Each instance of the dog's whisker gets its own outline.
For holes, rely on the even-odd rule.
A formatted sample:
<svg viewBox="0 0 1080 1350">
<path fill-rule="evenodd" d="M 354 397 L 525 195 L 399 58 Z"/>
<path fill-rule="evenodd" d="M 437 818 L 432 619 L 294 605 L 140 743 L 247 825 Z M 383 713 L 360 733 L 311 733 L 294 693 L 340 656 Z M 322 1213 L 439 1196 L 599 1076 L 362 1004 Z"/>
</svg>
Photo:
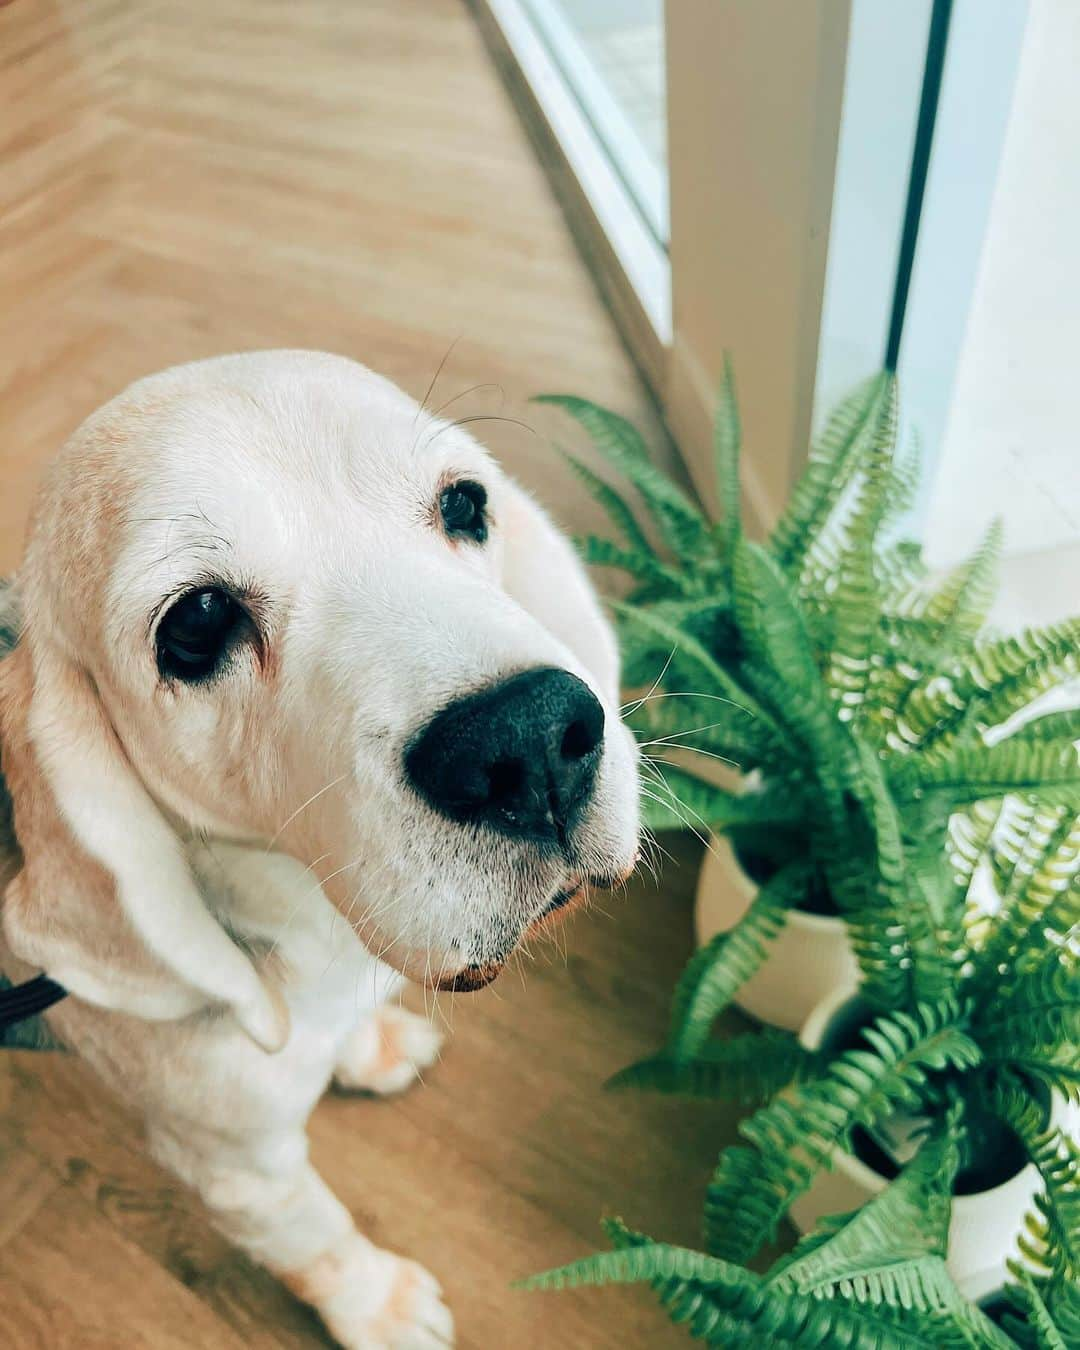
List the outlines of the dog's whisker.
<svg viewBox="0 0 1080 1350">
<path fill-rule="evenodd" d="M 700 815 L 678 799 L 668 787 L 669 798 L 662 798 L 648 792 L 642 784 L 642 792 L 652 800 L 672 811 L 676 818 L 702 842 L 709 853 L 716 854 L 715 850 L 708 835 L 709 825 Z M 683 812 L 690 812 L 702 826 L 706 833 L 701 833 Z"/>
<path fill-rule="evenodd" d="M 673 646 L 661 670 L 647 694 L 643 697 L 630 705 L 624 705 L 622 712 L 624 716 L 629 716 L 651 697 L 659 686 L 678 650 L 677 646 Z"/>
<path fill-rule="evenodd" d="M 270 852 L 277 841 L 288 827 L 297 819 L 300 814 L 328 791 L 342 782 L 348 775 L 347 771 L 340 774 L 314 793 L 294 811 L 287 818 L 278 828 L 266 846 L 265 852 Z"/>
<path fill-rule="evenodd" d="M 419 418 L 426 410 L 427 402 L 432 393 L 439 378 L 451 355 L 461 338 L 461 333 L 452 339 L 437 366 L 423 397 L 418 404 L 413 423 L 414 427 Z"/>
<path fill-rule="evenodd" d="M 503 386 L 496 382 L 488 381 L 472 385 L 446 401 L 430 414 L 433 419 L 438 418 L 454 403 L 470 394 L 489 389 L 498 391 L 502 399 L 502 406 L 505 406 L 506 395 Z"/>
</svg>

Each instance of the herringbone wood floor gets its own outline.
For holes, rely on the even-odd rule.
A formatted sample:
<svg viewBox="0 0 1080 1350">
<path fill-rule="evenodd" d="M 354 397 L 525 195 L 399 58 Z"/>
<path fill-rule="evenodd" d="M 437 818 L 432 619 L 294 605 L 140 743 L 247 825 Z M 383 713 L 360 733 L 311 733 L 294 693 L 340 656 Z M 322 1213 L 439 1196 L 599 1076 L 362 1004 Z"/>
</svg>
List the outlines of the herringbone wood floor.
<svg viewBox="0 0 1080 1350">
<path fill-rule="evenodd" d="M 282 345 L 334 348 L 369 362 L 420 396 L 454 340 L 433 397 L 458 401 L 462 414 L 502 414 L 540 425 L 526 395 L 542 389 L 575 389 L 642 416 L 644 398 L 460 0 L 187 0 L 19 0 L 0 11 L 0 463 L 0 570 L 14 567 L 33 486 L 44 462 L 84 414 L 135 376 L 174 362 L 236 348 Z M 693 848 L 658 889 L 643 883 L 575 925 L 561 954 L 445 1010 L 454 1027 L 447 1055 L 426 1085 L 395 1104 L 328 1098 L 312 1121 L 315 1160 L 376 1240 L 426 1261 L 442 1278 L 468 1350 L 605 1347 L 638 1350 L 684 1343 L 645 1297 L 621 1292 L 542 1297 L 509 1290 L 510 1279 L 590 1250 L 605 1208 L 677 1241 L 695 1241 L 701 1187 L 729 1121 L 699 1107 L 603 1095 L 603 1077 L 659 1040 L 669 987 L 688 949 Z M 193 1200 L 142 1156 L 136 1123 L 68 1059 L 9 1055 L 0 1062 L 0 1346 L 28 1350 L 323 1346 L 315 1319 L 211 1232 Z M 590 518 L 543 439 L 506 422 L 475 426 L 571 527 Z"/>
</svg>

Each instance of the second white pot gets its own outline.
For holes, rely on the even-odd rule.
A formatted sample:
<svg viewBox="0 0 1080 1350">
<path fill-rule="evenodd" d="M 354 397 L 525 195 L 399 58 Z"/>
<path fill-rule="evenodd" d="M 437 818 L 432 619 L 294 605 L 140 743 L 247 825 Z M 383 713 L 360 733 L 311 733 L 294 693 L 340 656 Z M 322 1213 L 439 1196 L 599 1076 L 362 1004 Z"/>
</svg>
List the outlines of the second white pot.
<svg viewBox="0 0 1080 1350">
<path fill-rule="evenodd" d="M 815 1007 L 836 988 L 846 988 L 857 980 L 858 969 L 842 919 L 795 910 L 790 913 L 763 966 L 738 992 L 736 1006 L 762 1022 L 798 1032 Z M 698 944 L 705 945 L 717 932 L 729 930 L 743 916 L 757 893 L 757 886 L 744 874 L 726 838 L 713 836 L 701 870 L 696 897 L 695 922 Z"/>
<path fill-rule="evenodd" d="M 1016 1251 L 1016 1238 L 1041 1184 L 1037 1169 L 1030 1164 L 997 1186 L 975 1194 L 958 1196 L 953 1199 L 946 1264 L 954 1280 L 967 1297 L 976 1301 L 1002 1285 L 1007 1277 L 1006 1259 Z M 886 1178 L 853 1156 L 838 1148 L 833 1154 L 831 1171 L 820 1171 L 810 1189 L 794 1202 L 788 1214 L 801 1233 L 809 1232 L 823 1216 L 856 1210 L 887 1186 Z M 809 1016 L 799 1038 L 808 1049 L 820 1049 L 837 1014 L 856 994 L 853 984 L 833 991 Z"/>
</svg>

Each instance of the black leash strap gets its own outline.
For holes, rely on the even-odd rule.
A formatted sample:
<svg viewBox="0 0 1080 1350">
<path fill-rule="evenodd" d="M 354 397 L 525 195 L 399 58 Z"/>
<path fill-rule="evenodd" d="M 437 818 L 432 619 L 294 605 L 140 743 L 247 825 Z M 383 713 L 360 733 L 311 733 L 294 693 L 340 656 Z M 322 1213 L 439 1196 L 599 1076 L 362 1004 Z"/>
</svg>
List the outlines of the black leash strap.
<svg viewBox="0 0 1080 1350">
<path fill-rule="evenodd" d="M 4 987 L 6 983 L 0 975 L 0 1040 L 5 1029 L 27 1020 L 41 1013 L 67 996 L 67 989 L 42 974 L 19 985 L 12 987 Z"/>
</svg>

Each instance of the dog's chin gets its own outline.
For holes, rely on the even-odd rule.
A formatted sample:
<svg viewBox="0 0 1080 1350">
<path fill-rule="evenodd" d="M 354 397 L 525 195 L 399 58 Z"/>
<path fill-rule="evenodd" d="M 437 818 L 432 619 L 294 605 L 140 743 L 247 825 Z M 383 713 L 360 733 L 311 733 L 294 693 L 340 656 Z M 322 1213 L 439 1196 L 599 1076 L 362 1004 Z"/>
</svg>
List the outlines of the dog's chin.
<svg viewBox="0 0 1080 1350">
<path fill-rule="evenodd" d="M 636 855 L 628 865 L 619 866 L 608 873 L 579 873 L 569 875 L 554 891 L 538 898 L 536 915 L 523 926 L 518 937 L 506 951 L 495 957 L 459 964 L 453 949 L 443 954 L 420 950 L 400 955 L 392 950 L 394 944 L 390 943 L 383 959 L 413 983 L 434 991 L 470 993 L 484 988 L 496 979 L 522 940 L 549 932 L 584 905 L 590 890 L 609 890 L 626 883 L 635 870 L 637 859 Z"/>
</svg>

